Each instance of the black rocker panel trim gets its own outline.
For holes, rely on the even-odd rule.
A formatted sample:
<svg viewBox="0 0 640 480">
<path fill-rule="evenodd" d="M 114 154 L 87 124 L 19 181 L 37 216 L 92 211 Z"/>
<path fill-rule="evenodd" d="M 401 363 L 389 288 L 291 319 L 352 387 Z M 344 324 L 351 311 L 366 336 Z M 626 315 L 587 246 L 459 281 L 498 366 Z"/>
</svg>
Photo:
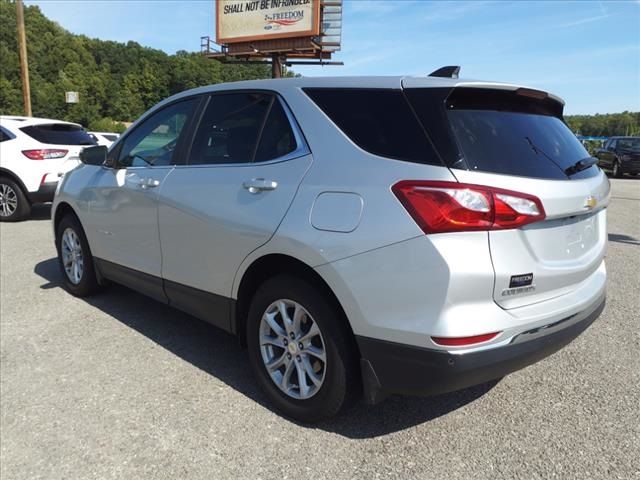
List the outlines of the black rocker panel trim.
<svg viewBox="0 0 640 480">
<path fill-rule="evenodd" d="M 95 258 L 95 262 L 99 275 L 112 281 L 123 285 L 149 297 L 187 313 L 228 332 L 232 332 L 232 317 L 235 311 L 235 300 L 157 277 L 106 260 Z"/>
</svg>

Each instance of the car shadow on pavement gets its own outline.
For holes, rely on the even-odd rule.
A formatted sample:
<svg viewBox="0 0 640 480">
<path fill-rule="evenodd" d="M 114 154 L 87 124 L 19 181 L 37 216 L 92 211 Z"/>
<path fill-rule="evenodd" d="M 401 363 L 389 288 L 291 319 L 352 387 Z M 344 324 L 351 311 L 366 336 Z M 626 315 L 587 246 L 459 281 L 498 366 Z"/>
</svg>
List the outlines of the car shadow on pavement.
<svg viewBox="0 0 640 480">
<path fill-rule="evenodd" d="M 157 344 L 198 368 L 219 379 L 264 407 L 280 415 L 272 406 L 253 378 L 246 354 L 235 337 L 215 327 L 127 288 L 113 284 L 105 291 L 95 296 L 77 300 L 85 301 L 153 341 Z M 337 418 L 315 425 L 307 425 L 289 420 L 303 428 L 318 428 L 350 438 L 371 438 L 407 429 L 432 420 L 471 403 L 492 389 L 499 381 L 495 381 L 456 392 L 428 398 L 393 396 L 378 405 L 370 406 L 360 402 L 352 409 Z M 40 288 L 44 289 L 63 288 L 56 258 L 52 258 L 36 264 L 34 272 L 47 281 Z"/>
<path fill-rule="evenodd" d="M 640 241 L 638 239 L 628 235 L 622 234 L 608 233 L 608 240 L 614 242 L 633 245 L 640 245 Z"/>
</svg>

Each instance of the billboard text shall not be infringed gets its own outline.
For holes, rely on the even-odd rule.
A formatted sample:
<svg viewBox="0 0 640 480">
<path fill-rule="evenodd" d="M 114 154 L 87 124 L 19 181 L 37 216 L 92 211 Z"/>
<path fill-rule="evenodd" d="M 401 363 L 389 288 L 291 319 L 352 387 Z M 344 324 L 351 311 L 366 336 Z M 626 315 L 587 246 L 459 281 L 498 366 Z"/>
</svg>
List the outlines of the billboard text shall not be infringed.
<svg viewBox="0 0 640 480">
<path fill-rule="evenodd" d="M 222 44 L 279 38 L 310 36 L 319 35 L 319 0 L 218 0 L 216 12 L 216 40 L 218 44 Z"/>
</svg>

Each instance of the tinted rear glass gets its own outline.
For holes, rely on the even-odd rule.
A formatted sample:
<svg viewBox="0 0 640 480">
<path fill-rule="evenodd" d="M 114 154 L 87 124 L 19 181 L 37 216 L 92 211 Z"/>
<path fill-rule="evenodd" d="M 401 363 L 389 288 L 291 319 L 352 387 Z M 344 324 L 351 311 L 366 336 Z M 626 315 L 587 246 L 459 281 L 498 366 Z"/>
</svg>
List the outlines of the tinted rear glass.
<svg viewBox="0 0 640 480">
<path fill-rule="evenodd" d="M 39 142 L 58 145 L 96 145 L 97 142 L 80 126 L 65 124 L 43 124 L 31 126 L 21 128 L 22 131 Z"/>
<path fill-rule="evenodd" d="M 442 165 L 433 149 L 425 133 L 401 91 L 397 90 L 367 89 L 331 89 L 313 88 L 303 90 L 351 140 L 367 152 L 385 157 L 413 162 Z"/>
<path fill-rule="evenodd" d="M 471 88 L 457 88 L 450 92 L 439 89 L 407 89 L 407 96 L 449 167 L 500 174 L 549 179 L 567 179 L 566 169 L 590 155 L 561 119 L 563 105 L 541 92 L 527 90 L 522 92 Z M 574 179 L 592 177 L 599 172 L 595 166 L 571 175 Z"/>
<path fill-rule="evenodd" d="M 589 157 L 588 153 L 575 136 L 560 119 L 550 116 L 508 112 L 477 110 L 450 110 L 448 114 L 451 126 L 469 169 L 495 173 L 539 178 L 566 179 L 565 170 L 581 160 Z M 586 170 L 573 175 L 574 179 L 591 175 Z M 593 167 L 587 170 L 597 171 Z"/>
</svg>

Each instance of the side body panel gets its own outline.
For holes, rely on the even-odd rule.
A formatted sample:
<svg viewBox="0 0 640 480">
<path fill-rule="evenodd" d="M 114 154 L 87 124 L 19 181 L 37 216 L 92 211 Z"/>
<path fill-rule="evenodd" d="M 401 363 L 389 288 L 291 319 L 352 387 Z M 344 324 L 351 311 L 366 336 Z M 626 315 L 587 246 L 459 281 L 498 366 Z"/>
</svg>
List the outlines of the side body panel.
<svg viewBox="0 0 640 480">
<path fill-rule="evenodd" d="M 288 209 L 302 179 L 312 162 L 312 158 L 309 154 L 286 161 L 260 164 L 183 166 L 176 167 L 167 179 L 160 193 L 159 210 L 160 241 L 163 253 L 162 276 L 167 280 L 219 295 L 230 296 L 234 275 L 244 258 L 271 238 Z M 276 182 L 277 186 L 274 190 L 252 193 L 242 184 L 258 178 Z"/>
<path fill-rule="evenodd" d="M 80 212 L 81 220 L 95 257 L 147 274 L 160 277 L 162 261 L 158 231 L 158 194 L 164 180 L 173 167 L 133 167 L 117 170 L 101 167 L 82 166 L 82 170 L 87 172 L 81 195 Z M 154 181 L 154 187 L 144 187 Z M 73 174 L 73 184 L 77 180 Z"/>
</svg>

